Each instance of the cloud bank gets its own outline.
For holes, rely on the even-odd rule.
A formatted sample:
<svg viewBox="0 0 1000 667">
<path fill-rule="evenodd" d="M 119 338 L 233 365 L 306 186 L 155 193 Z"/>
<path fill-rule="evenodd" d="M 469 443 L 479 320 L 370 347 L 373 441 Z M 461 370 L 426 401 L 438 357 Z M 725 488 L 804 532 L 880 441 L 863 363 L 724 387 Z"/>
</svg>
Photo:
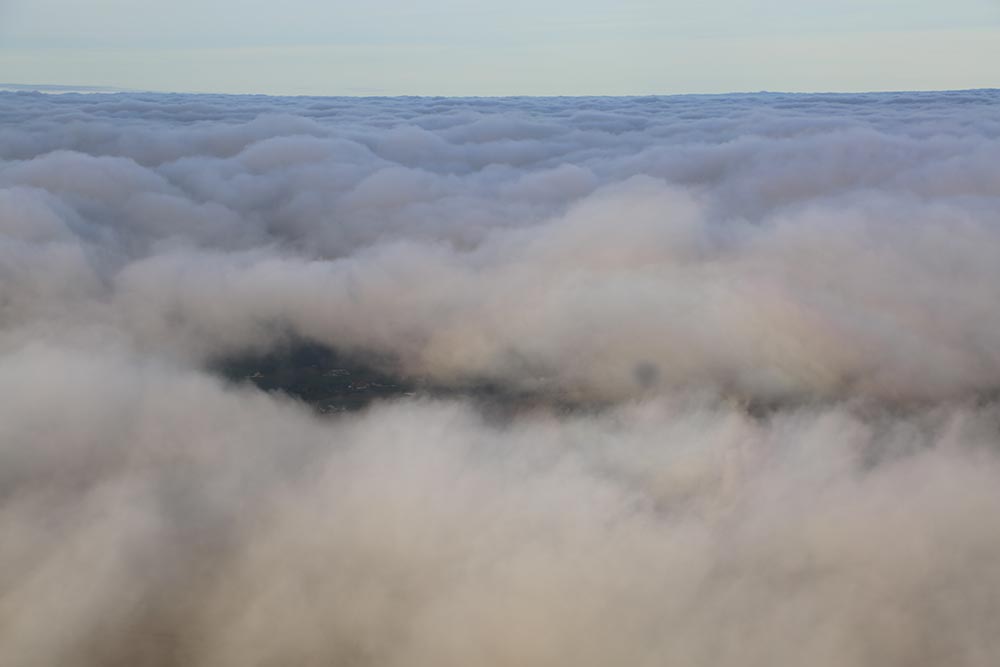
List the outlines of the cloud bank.
<svg viewBox="0 0 1000 667">
<path fill-rule="evenodd" d="M 370 99 L 0 93 L 0 535 L 0 656 L 12 664 L 355 665 L 992 665 L 1000 654 L 1000 537 L 990 520 L 1000 508 L 1000 408 L 1000 124 L 996 90 L 919 94 L 698 96 L 639 98 Z M 404 398 L 331 419 L 287 397 L 225 382 L 211 370 L 220 357 L 262 352 L 301 338 L 376 360 L 387 373 L 459 390 L 454 399 Z M 480 414 L 460 389 L 484 384 L 599 409 L 529 410 L 498 420 Z"/>
</svg>

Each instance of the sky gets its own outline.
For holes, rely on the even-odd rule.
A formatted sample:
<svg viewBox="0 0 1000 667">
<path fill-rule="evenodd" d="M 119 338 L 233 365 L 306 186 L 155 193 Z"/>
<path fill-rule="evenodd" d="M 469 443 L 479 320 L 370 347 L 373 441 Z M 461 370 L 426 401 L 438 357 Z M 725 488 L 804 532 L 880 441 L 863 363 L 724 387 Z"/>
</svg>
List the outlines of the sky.
<svg viewBox="0 0 1000 667">
<path fill-rule="evenodd" d="M 95 86 L 160 91 L 326 95 L 506 95 L 657 94 L 778 90 L 795 92 L 954 89 L 1000 86 L 1000 0 L 959 0 L 943 3 L 926 0 L 819 0 L 806 3 L 789 0 L 511 0 L 501 3 L 450 0 L 357 2 L 302 0 L 179 0 L 169 3 L 141 0 L 0 0 L 0 84 Z"/>
</svg>

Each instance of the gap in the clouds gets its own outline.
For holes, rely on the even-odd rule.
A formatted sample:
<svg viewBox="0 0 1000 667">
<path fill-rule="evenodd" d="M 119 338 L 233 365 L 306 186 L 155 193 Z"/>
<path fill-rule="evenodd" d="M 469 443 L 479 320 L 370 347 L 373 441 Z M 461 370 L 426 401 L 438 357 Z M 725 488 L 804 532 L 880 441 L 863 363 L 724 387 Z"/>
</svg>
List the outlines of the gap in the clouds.
<svg viewBox="0 0 1000 667">
<path fill-rule="evenodd" d="M 213 370 L 232 383 L 249 382 L 264 391 L 285 393 L 310 405 L 322 413 L 350 411 L 362 408 L 378 399 L 414 395 L 418 387 L 414 381 L 380 370 L 384 364 L 377 359 L 343 353 L 325 345 L 305 340 L 292 340 L 262 352 L 244 352 L 223 357 L 210 365 Z"/>
<path fill-rule="evenodd" d="M 289 396 L 308 405 L 320 415 L 334 415 L 359 411 L 377 402 L 391 400 L 436 400 L 459 401 L 476 410 L 486 421 L 496 424 L 508 423 L 513 418 L 536 412 L 566 416 L 603 413 L 618 404 L 612 401 L 587 399 L 560 391 L 520 388 L 495 379 L 469 378 L 447 382 L 403 374 L 392 360 L 368 354 L 339 350 L 324 344 L 292 336 L 266 350 L 236 352 L 220 357 L 209 365 L 209 370 L 233 384 L 249 384 L 264 392 Z M 715 399 L 720 405 L 735 406 L 753 420 L 766 421 L 779 411 L 807 407 L 810 401 L 760 399 L 728 392 L 715 393 Z M 652 397 L 653 392 L 636 396 L 636 401 Z M 691 387 L 692 395 L 704 395 L 697 388 Z"/>
<path fill-rule="evenodd" d="M 523 388 L 494 379 L 466 378 L 449 382 L 404 374 L 393 360 L 370 354 L 340 350 L 325 344 L 293 336 L 266 350 L 235 352 L 218 358 L 209 365 L 209 371 L 234 384 L 249 384 L 264 392 L 286 395 L 304 403 L 323 416 L 360 411 L 377 402 L 395 400 L 435 400 L 460 401 L 477 410 L 484 419 L 495 424 L 509 423 L 511 419 L 536 412 L 566 416 L 603 413 L 621 403 L 613 401 L 588 399 L 561 391 Z M 870 420 L 911 418 L 940 407 L 965 407 L 980 410 L 1000 403 L 1000 389 L 976 391 L 954 396 L 950 400 L 876 399 L 851 392 L 829 396 L 809 395 L 775 397 L 755 396 L 734 390 L 693 386 L 686 389 L 676 388 L 667 393 L 676 398 L 688 395 L 739 411 L 755 421 L 765 424 L 781 414 L 819 412 L 839 407 Z M 631 400 L 646 400 L 663 394 L 655 390 L 633 396 Z"/>
<path fill-rule="evenodd" d="M 263 391 L 285 394 L 305 403 L 321 414 L 336 414 L 362 410 L 377 401 L 397 399 L 463 400 L 490 420 L 505 421 L 513 416 L 537 410 L 561 414 L 597 413 L 609 407 L 608 403 L 570 398 L 561 394 L 520 389 L 493 380 L 471 379 L 445 383 L 422 377 L 411 377 L 397 371 L 391 360 L 363 354 L 345 352 L 317 342 L 294 338 L 267 350 L 235 353 L 216 359 L 209 367 L 212 372 L 235 384 L 249 383 Z"/>
</svg>

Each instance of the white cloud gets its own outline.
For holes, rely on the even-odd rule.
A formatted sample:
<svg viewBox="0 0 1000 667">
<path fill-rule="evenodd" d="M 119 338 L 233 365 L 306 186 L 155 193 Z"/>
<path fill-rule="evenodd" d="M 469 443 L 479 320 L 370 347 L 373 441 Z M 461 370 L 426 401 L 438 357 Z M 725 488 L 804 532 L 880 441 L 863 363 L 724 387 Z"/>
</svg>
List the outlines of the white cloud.
<svg viewBox="0 0 1000 667">
<path fill-rule="evenodd" d="M 374 99 L 0 94 L 0 520 L 0 656 L 9 664 L 359 664 L 382 665 L 535 664 L 988 665 L 995 660 L 1000 543 L 988 519 L 1000 509 L 996 390 L 1000 385 L 1000 254 L 997 92 L 940 94 L 535 99 Z M 577 404 L 561 411 L 545 401 L 505 416 L 483 416 L 467 399 L 402 398 L 357 413 L 321 418 L 291 399 L 223 383 L 209 368 L 221 356 L 268 349 L 291 334 L 377 357 L 392 371 L 446 386 L 479 382 Z"/>
</svg>

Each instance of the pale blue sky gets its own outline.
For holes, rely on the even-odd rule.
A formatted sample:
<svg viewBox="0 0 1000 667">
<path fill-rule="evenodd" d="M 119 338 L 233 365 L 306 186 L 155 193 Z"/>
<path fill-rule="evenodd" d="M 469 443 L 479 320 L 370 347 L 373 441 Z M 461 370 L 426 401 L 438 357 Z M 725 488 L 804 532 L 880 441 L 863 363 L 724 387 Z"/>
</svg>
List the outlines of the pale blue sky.
<svg viewBox="0 0 1000 667">
<path fill-rule="evenodd" d="M 175 91 L 253 92 L 283 94 L 630 94 L 772 90 L 805 91 L 967 88 L 1000 86 L 1000 0 L 798 0 L 511 0 L 492 2 L 370 0 L 366 3 L 309 0 L 0 0 L 0 83 L 92 85 Z"/>
</svg>

